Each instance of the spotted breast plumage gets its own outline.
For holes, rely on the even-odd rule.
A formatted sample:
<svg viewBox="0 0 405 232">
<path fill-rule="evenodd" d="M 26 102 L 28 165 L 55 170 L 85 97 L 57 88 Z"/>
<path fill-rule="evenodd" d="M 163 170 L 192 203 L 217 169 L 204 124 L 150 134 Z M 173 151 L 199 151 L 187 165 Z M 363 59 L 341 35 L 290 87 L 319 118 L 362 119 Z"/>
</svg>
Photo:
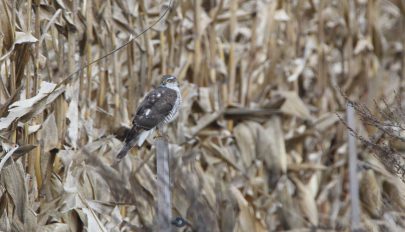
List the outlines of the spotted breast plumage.
<svg viewBox="0 0 405 232">
<path fill-rule="evenodd" d="M 163 75 L 160 86 L 149 92 L 141 103 L 136 112 L 133 122 L 133 126 L 126 136 L 123 147 L 116 157 L 119 159 L 123 158 L 132 147 L 136 145 L 140 147 L 144 142 L 148 136 L 152 134 L 156 129 L 161 130 L 163 126 L 173 121 L 177 117 L 179 109 L 181 105 L 181 95 L 178 83 L 176 77 L 169 75 Z"/>
</svg>

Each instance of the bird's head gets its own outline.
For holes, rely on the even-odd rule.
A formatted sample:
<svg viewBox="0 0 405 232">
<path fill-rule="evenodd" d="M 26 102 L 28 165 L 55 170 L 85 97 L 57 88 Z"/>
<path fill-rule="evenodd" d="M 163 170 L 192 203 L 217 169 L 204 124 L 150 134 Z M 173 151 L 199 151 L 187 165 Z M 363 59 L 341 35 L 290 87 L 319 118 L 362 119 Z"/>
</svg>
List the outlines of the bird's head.
<svg viewBox="0 0 405 232">
<path fill-rule="evenodd" d="M 159 84 L 163 87 L 173 88 L 177 88 L 177 89 L 179 88 L 179 84 L 176 77 L 171 75 L 164 75 L 162 78 L 161 84 Z"/>
</svg>

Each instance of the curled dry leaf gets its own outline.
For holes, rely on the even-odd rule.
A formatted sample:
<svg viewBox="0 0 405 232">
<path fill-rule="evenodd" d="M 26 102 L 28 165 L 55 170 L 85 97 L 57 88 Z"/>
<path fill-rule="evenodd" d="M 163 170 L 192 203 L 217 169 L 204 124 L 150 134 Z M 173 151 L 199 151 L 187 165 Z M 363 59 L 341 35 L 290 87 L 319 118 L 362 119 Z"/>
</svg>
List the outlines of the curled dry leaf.
<svg viewBox="0 0 405 232">
<path fill-rule="evenodd" d="M 366 231 L 375 232 L 379 232 L 380 230 L 378 224 L 370 218 L 365 215 L 362 218 L 362 228 L 366 230 Z"/>
<path fill-rule="evenodd" d="M 360 196 L 362 203 L 363 208 L 373 217 L 378 217 L 381 213 L 382 202 L 381 195 L 381 188 L 376 178 L 374 171 L 370 169 L 364 172 L 362 178 L 360 182 Z"/>
<path fill-rule="evenodd" d="M 15 49 L 16 45 L 19 45 L 29 43 L 34 43 L 38 41 L 35 37 L 28 33 L 22 32 L 16 32 L 16 35 L 15 40 L 11 48 L 5 54 L 0 57 L 0 62 L 8 58 L 12 53 Z"/>
<path fill-rule="evenodd" d="M 0 180 L 0 184 L 6 189 L 9 196 L 8 200 L 8 204 L 12 205 L 15 209 L 15 216 L 18 221 L 14 220 L 11 224 L 13 226 L 19 221 L 23 226 L 26 222 L 27 226 L 31 224 L 25 221 L 29 219 L 28 215 L 32 209 L 28 203 L 27 186 L 25 180 L 25 174 L 24 169 L 20 161 L 15 162 L 17 163 L 12 163 L 4 167 L 1 171 Z"/>
<path fill-rule="evenodd" d="M 17 101 L 10 105 L 9 109 L 9 113 L 6 117 L 0 118 L 0 130 L 5 129 L 10 126 L 11 123 L 17 120 L 27 114 L 36 111 L 36 107 L 40 107 L 41 100 L 42 101 L 48 104 L 47 99 L 54 90 L 55 90 L 56 84 L 43 81 L 41 84 L 41 88 L 39 89 L 39 93 L 35 96 L 31 98 L 23 100 Z"/>
<path fill-rule="evenodd" d="M 318 224 L 318 211 L 316 202 L 312 193 L 310 189 L 300 181 L 297 177 L 293 176 L 292 175 L 291 179 L 294 183 L 296 187 L 297 195 L 298 196 L 297 200 L 304 218 L 310 222 L 312 226 L 317 226 Z"/>
<path fill-rule="evenodd" d="M 305 104 L 297 94 L 296 92 L 288 91 L 280 91 L 276 93 L 278 94 L 285 98 L 285 101 L 281 108 L 281 111 L 287 114 L 291 115 L 307 120 L 312 120 L 313 118 L 310 113 L 306 105 Z"/>
<path fill-rule="evenodd" d="M 107 232 L 107 230 L 101 222 L 96 213 L 92 210 L 87 208 L 82 208 L 83 212 L 87 217 L 87 231 L 92 232 Z"/>
<path fill-rule="evenodd" d="M 274 15 L 274 19 L 277 21 L 283 21 L 285 22 L 289 20 L 290 19 L 288 15 L 284 9 L 279 9 L 281 10 L 277 10 Z"/>
<path fill-rule="evenodd" d="M 321 115 L 314 123 L 315 127 L 318 131 L 323 132 L 329 129 L 330 128 L 339 121 L 339 117 L 334 113 L 326 113 L 328 114 Z"/>
<path fill-rule="evenodd" d="M 7 214 L 5 210 L 5 208 L 0 218 L 0 230 L 3 231 L 11 231 L 11 227 L 10 222 L 7 216 Z"/>
<path fill-rule="evenodd" d="M 233 195 L 238 203 L 240 212 L 239 211 L 239 215 L 240 231 L 250 231 L 254 230 L 254 232 L 256 227 L 255 224 L 255 220 L 254 215 L 251 214 L 251 212 L 248 201 L 244 198 L 243 194 L 236 188 L 232 186 L 231 185 L 230 190 Z"/>
<path fill-rule="evenodd" d="M 302 228 L 304 221 L 300 213 L 298 213 L 299 210 L 297 204 L 294 204 L 292 195 L 289 190 L 287 184 L 289 184 L 288 180 L 286 183 L 282 183 L 278 186 L 277 191 L 277 199 L 281 205 L 280 206 L 277 210 L 277 214 L 278 214 L 280 218 L 280 222 L 283 226 L 283 228 L 292 229 Z"/>
<path fill-rule="evenodd" d="M 400 179 L 396 177 L 392 177 L 384 181 L 382 187 L 382 191 L 387 194 L 387 196 L 390 203 L 391 201 L 391 206 L 394 208 L 399 208 L 400 210 L 404 210 L 405 208 L 405 185 Z"/>
<path fill-rule="evenodd" d="M 53 223 L 44 226 L 40 228 L 41 231 L 46 232 L 69 232 L 70 230 L 69 226 L 67 224 L 63 223 Z"/>
<path fill-rule="evenodd" d="M 210 93 L 210 88 L 199 88 L 199 100 L 198 102 L 204 112 L 212 112 L 212 106 L 210 98 L 211 94 Z"/>
<path fill-rule="evenodd" d="M 287 155 L 286 151 L 285 146 L 284 134 L 281 126 L 282 122 L 279 116 L 273 116 L 266 122 L 264 126 L 265 130 L 260 130 L 259 139 L 259 152 L 260 156 L 264 161 L 266 166 L 271 174 L 270 178 L 274 178 L 274 175 L 279 176 L 287 172 Z"/>
<path fill-rule="evenodd" d="M 40 131 L 39 130 L 40 138 L 43 143 L 43 147 L 45 151 L 49 151 L 57 147 L 59 142 L 58 130 L 55 119 L 54 113 L 53 113 L 48 116 L 48 117 L 44 122 Z"/>
<path fill-rule="evenodd" d="M 251 162 L 255 159 L 256 153 L 256 146 L 257 130 L 254 130 L 260 125 L 255 122 L 245 122 L 238 124 L 234 129 L 234 134 L 239 148 L 241 152 L 241 160 L 243 161 L 244 167 L 248 167 L 253 163 Z"/>
<path fill-rule="evenodd" d="M 78 87 L 77 83 L 72 86 L 69 87 L 66 92 L 71 98 L 68 109 L 66 115 L 69 120 L 69 125 L 67 130 L 68 132 L 68 137 L 74 148 L 76 148 L 79 137 L 79 115 L 78 96 L 76 90 Z"/>
<path fill-rule="evenodd" d="M 35 37 L 28 33 L 22 32 L 16 32 L 15 42 L 13 43 L 17 44 L 32 43 L 34 43 L 38 41 Z"/>
</svg>

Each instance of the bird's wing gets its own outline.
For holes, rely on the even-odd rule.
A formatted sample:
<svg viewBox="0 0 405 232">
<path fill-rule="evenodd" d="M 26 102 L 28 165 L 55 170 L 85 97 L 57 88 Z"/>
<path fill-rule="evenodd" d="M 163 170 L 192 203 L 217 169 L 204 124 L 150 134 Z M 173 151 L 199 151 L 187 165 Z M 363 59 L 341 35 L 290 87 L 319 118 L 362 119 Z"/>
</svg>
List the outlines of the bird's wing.
<svg viewBox="0 0 405 232">
<path fill-rule="evenodd" d="M 147 95 L 138 108 L 132 124 L 147 130 L 149 130 L 155 127 L 161 122 L 163 121 L 166 116 L 170 113 L 174 106 L 177 98 L 177 92 L 169 88 L 162 87 L 158 87 L 147 94 Z"/>
</svg>

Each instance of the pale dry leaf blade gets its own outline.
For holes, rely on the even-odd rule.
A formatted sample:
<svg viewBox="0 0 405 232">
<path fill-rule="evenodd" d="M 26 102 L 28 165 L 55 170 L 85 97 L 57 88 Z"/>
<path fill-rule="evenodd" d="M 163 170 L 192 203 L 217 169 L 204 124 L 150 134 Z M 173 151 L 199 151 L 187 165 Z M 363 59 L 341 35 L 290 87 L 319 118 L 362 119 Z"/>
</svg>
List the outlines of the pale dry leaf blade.
<svg viewBox="0 0 405 232">
<path fill-rule="evenodd" d="M 31 98 L 26 99 L 15 102 L 14 103 L 10 105 L 10 111 L 14 110 L 14 108 L 21 107 L 28 108 L 26 107 L 31 107 L 36 103 L 46 97 L 53 91 L 55 90 L 56 84 L 48 82 L 42 81 L 41 84 L 41 86 L 37 95 Z"/>
<path fill-rule="evenodd" d="M 230 187 L 230 192 L 232 193 L 236 200 L 239 206 L 239 216 L 238 214 L 239 224 L 241 228 L 241 231 L 251 231 L 254 227 L 255 229 L 255 221 L 254 217 L 251 213 L 249 208 L 249 204 L 247 200 L 245 199 L 243 195 L 238 189 L 233 186 Z"/>
<path fill-rule="evenodd" d="M 290 91 L 278 91 L 277 93 L 286 99 L 280 110 L 284 113 L 295 116 L 307 120 L 313 120 L 313 117 L 310 112 L 307 106 L 306 105 L 298 95 L 296 92 Z"/>
<path fill-rule="evenodd" d="M 298 207 L 293 201 L 293 197 L 291 193 L 290 194 L 289 189 L 287 185 L 289 183 L 284 183 L 277 187 L 277 200 L 281 203 L 281 207 L 278 208 L 277 213 L 279 215 L 281 222 L 285 228 L 290 228 L 292 229 L 297 228 L 301 228 L 303 225 L 303 221 L 301 217 L 301 213 L 298 212 Z"/>
<path fill-rule="evenodd" d="M 317 226 L 318 224 L 318 210 L 316 202 L 313 195 L 312 194 L 310 189 L 300 181 L 297 177 L 293 176 L 292 175 L 291 179 L 294 183 L 297 188 L 297 190 L 296 188 L 298 198 L 297 199 L 299 205 L 304 218 L 306 218 L 311 224 L 312 225 Z"/>
<path fill-rule="evenodd" d="M 22 32 L 16 32 L 16 35 L 14 44 L 19 44 L 30 43 L 34 43 L 38 41 L 39 40 L 32 35 L 28 33 Z"/>
<path fill-rule="evenodd" d="M 47 118 L 42 125 L 42 127 L 40 131 L 39 130 L 40 138 L 43 143 L 43 147 L 45 151 L 49 151 L 52 149 L 57 147 L 58 145 L 59 140 L 58 135 L 58 129 L 57 127 L 54 112 L 47 117 Z"/>
<path fill-rule="evenodd" d="M 381 212 L 382 206 L 381 188 L 377 180 L 373 170 L 369 169 L 364 172 L 359 184 L 360 186 L 359 191 L 360 189 L 360 197 L 362 204 L 363 208 L 373 217 L 379 217 Z"/>
<path fill-rule="evenodd" d="M 43 81 L 42 83 L 41 81 L 41 87 L 37 95 L 31 98 L 23 100 L 17 101 L 10 105 L 9 109 L 9 113 L 6 117 L 0 118 L 0 130 L 7 128 L 11 125 L 11 123 L 20 118 L 31 112 L 36 110 L 35 105 L 47 99 L 46 97 L 55 90 L 56 84 Z"/>
<path fill-rule="evenodd" d="M 287 158 L 286 147 L 285 143 L 284 134 L 281 126 L 282 122 L 280 117 L 274 115 L 264 126 L 265 130 L 261 130 L 260 137 L 266 140 L 258 145 L 261 156 L 264 160 L 267 167 L 271 170 L 277 173 L 282 174 L 286 173 L 287 169 Z"/>
<path fill-rule="evenodd" d="M 71 231 L 68 225 L 64 223 L 53 223 L 44 226 L 39 229 L 44 232 L 69 232 Z"/>
<path fill-rule="evenodd" d="M 68 136 L 73 147 L 76 148 L 77 146 L 77 142 L 79 135 L 79 112 L 78 103 L 76 100 L 72 100 L 69 105 L 67 113 L 67 117 L 69 120 L 68 132 Z"/>
<path fill-rule="evenodd" d="M 7 152 L 7 154 L 3 157 L 2 158 L 0 162 L 0 174 L 1 172 L 3 167 L 7 161 L 14 153 L 18 148 L 19 147 L 15 147 L 13 148 Z"/>
<path fill-rule="evenodd" d="M 66 177 L 63 186 L 64 191 L 68 193 L 77 193 L 78 191 L 77 184 L 78 184 L 77 180 L 73 175 L 72 166 L 72 162 L 68 167 L 66 174 Z"/>
<path fill-rule="evenodd" d="M 252 157 L 254 157 L 256 149 L 255 144 L 256 144 L 255 139 L 256 137 L 252 132 L 249 127 L 247 123 L 244 122 L 239 124 L 234 128 L 234 135 L 236 139 L 236 141 L 241 152 L 241 158 L 245 167 L 249 167 L 251 165 L 252 161 Z"/>
<path fill-rule="evenodd" d="M 27 186 L 26 186 L 24 169 L 20 162 L 16 162 L 4 167 L 1 171 L 0 180 L 1 185 L 5 187 L 5 188 L 12 200 L 15 208 L 15 212 L 18 218 L 21 222 L 25 222 L 25 215 L 28 208 L 27 201 L 28 194 L 27 193 Z"/>
<path fill-rule="evenodd" d="M 83 212 L 87 217 L 87 231 L 90 232 L 98 232 L 102 231 L 103 232 L 107 232 L 107 230 L 101 222 L 93 210 L 86 208 L 82 208 Z"/>
<path fill-rule="evenodd" d="M 11 231 L 11 228 L 10 221 L 7 216 L 9 215 L 7 213 L 5 208 L 3 212 L 2 211 L 2 216 L 0 218 L 0 230 L 3 231 Z"/>
</svg>

